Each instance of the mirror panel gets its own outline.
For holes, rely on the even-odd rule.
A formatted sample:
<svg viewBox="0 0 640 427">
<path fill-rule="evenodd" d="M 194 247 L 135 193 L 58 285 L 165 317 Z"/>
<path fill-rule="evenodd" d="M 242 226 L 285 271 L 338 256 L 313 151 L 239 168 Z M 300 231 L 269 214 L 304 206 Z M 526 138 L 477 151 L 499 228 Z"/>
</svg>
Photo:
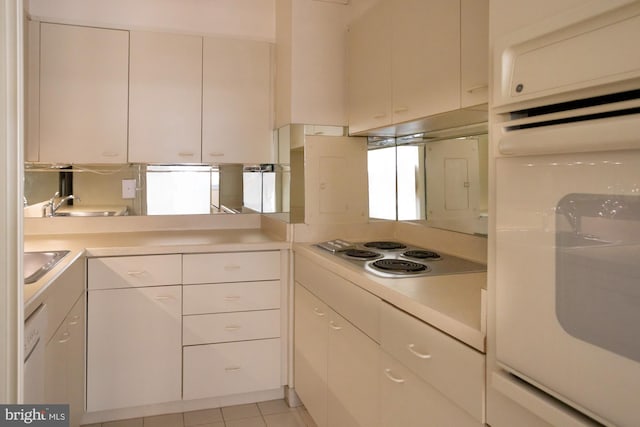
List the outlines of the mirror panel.
<svg viewBox="0 0 640 427">
<path fill-rule="evenodd" d="M 430 226 L 460 232 L 483 235 L 487 234 L 488 183 L 488 135 L 484 133 L 476 133 L 465 136 L 450 137 L 446 136 L 425 138 L 423 134 L 406 137 L 370 140 L 368 156 L 370 217 L 394 220 L 421 221 Z"/>
</svg>

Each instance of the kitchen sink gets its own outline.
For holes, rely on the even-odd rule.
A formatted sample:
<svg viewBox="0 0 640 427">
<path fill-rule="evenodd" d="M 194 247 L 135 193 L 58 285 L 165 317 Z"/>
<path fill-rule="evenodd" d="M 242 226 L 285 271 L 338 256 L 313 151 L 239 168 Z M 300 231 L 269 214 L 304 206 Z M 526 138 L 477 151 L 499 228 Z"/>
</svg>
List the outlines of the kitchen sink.
<svg viewBox="0 0 640 427">
<path fill-rule="evenodd" d="M 65 257 L 70 252 L 67 250 L 61 250 L 59 251 L 25 252 L 23 260 L 24 282 L 26 284 L 30 284 L 35 282 L 54 267 L 57 263 Z"/>
<path fill-rule="evenodd" d="M 120 213 L 116 211 L 65 211 L 63 212 L 56 212 L 55 216 L 76 217 L 94 217 L 115 216 L 120 215 Z"/>
</svg>

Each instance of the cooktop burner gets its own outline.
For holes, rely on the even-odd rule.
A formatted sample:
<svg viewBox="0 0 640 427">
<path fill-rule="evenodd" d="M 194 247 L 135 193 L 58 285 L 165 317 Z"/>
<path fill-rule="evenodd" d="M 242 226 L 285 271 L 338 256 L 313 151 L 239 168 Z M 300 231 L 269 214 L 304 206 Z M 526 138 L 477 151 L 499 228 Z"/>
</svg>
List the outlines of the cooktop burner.
<svg viewBox="0 0 640 427">
<path fill-rule="evenodd" d="M 437 253 L 432 251 L 424 250 L 411 250 L 405 251 L 402 255 L 406 257 L 411 258 L 423 260 L 440 260 L 441 256 Z"/>
<path fill-rule="evenodd" d="M 381 270 L 385 272 L 397 274 L 410 274 L 423 272 L 431 270 L 424 264 L 422 264 L 407 260 L 395 259 L 381 259 L 371 263 L 372 268 Z"/>
<path fill-rule="evenodd" d="M 486 272 L 486 266 L 481 264 L 444 253 L 439 253 L 429 249 L 394 241 L 376 241 L 356 243 L 338 239 L 317 243 L 316 246 L 336 257 L 352 264 L 372 275 L 388 278 L 399 279 L 405 277 L 429 276 L 478 272 Z"/>
<path fill-rule="evenodd" d="M 356 249 L 348 249 L 343 252 L 344 255 L 351 258 L 362 259 L 373 259 L 383 257 L 380 253 L 368 250 Z"/>
<path fill-rule="evenodd" d="M 403 244 L 398 242 L 388 241 L 371 241 L 373 242 L 368 242 L 363 245 L 368 248 L 373 248 L 383 250 L 393 250 L 404 249 L 408 247 Z"/>
</svg>

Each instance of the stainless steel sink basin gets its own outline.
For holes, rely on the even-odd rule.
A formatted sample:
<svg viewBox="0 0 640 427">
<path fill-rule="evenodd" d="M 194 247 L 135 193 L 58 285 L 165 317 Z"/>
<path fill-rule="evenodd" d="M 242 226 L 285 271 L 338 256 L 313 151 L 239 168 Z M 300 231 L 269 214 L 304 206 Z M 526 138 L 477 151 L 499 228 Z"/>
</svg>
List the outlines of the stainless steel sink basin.
<svg viewBox="0 0 640 427">
<path fill-rule="evenodd" d="M 63 250 L 59 251 L 27 252 L 24 253 L 23 266 L 25 284 L 29 284 L 35 282 L 54 267 L 57 263 L 65 257 L 70 252 L 67 250 Z"/>
<path fill-rule="evenodd" d="M 65 211 L 63 212 L 56 212 L 55 216 L 76 217 L 94 217 L 115 216 L 119 214 L 119 213 L 115 211 Z"/>
</svg>

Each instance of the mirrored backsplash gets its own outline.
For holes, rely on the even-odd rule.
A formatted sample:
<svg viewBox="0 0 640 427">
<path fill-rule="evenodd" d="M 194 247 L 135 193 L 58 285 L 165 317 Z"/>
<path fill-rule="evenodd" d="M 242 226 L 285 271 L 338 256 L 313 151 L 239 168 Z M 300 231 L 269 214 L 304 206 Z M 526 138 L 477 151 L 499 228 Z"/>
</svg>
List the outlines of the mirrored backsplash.
<svg viewBox="0 0 640 427">
<path fill-rule="evenodd" d="M 217 165 L 150 165 L 142 164 L 104 165 L 78 165 L 68 166 L 33 164 L 26 164 L 24 176 L 25 216 L 51 216 L 51 209 L 47 207 L 54 194 L 59 193 L 58 202 L 62 196 L 74 195 L 73 199 L 62 203 L 55 211 L 55 215 L 84 215 L 94 212 L 135 215 L 247 213 L 280 213 L 289 211 L 289 198 L 290 176 L 289 166 L 276 164 L 260 165 L 227 164 Z"/>
</svg>

